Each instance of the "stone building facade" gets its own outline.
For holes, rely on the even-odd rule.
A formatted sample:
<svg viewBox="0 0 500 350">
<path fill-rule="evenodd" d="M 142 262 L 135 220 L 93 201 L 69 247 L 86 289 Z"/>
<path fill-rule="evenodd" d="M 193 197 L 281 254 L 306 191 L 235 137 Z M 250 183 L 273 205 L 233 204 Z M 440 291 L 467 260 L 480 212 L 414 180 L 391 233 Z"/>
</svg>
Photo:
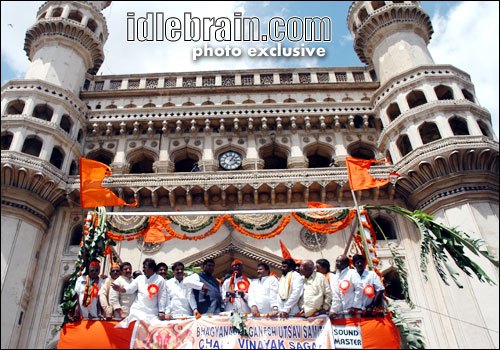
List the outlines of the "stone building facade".
<svg viewBox="0 0 500 350">
<path fill-rule="evenodd" d="M 353 206 L 344 159 L 346 155 L 382 160 L 390 156 L 391 164 L 372 167 L 374 177 L 385 178 L 394 170 L 402 176 L 384 187 L 356 192 L 361 204 L 395 205 L 427 212 L 450 226 L 457 227 L 486 242 L 488 251 L 498 259 L 498 142 L 492 130 L 490 113 L 478 104 L 469 74 L 449 65 L 435 65 L 426 47 L 433 33 L 429 17 L 417 1 L 361 1 L 351 4 L 347 24 L 354 37 L 354 49 L 366 66 L 292 69 L 242 70 L 102 76 L 95 75 L 104 59 L 103 48 L 109 34 L 101 11 L 109 1 L 49 1 L 39 8 L 35 23 L 26 32 L 25 49 L 32 63 L 25 79 L 8 81 L 1 89 L 2 269 L 2 348 L 55 348 L 62 319 L 59 304 L 79 248 L 83 211 L 79 206 L 78 157 L 91 158 L 110 165 L 114 174 L 103 183 L 128 202 L 138 200 L 139 208 L 107 208 L 126 211 L 225 210 L 305 207 L 310 200 L 341 206 Z M 419 269 L 420 234 L 407 222 L 387 211 L 376 213 L 408 266 L 410 293 L 417 307 L 411 310 L 402 304 L 414 322 L 420 323 L 428 348 L 498 348 L 498 286 L 483 285 L 476 280 L 462 277 L 463 289 L 444 285 L 432 268 L 426 283 Z M 116 249 L 122 260 L 131 262 L 136 270 L 145 256 L 171 264 L 176 261 L 198 263 L 209 257 L 216 259 L 218 276 L 229 270 L 231 258 L 243 260 L 247 274 L 253 277 L 257 262 L 266 261 L 276 272 L 281 262 L 280 238 L 296 258 L 328 258 L 331 262 L 344 251 L 350 232 L 349 228 L 332 235 L 316 237 L 293 221 L 279 237 L 259 241 L 239 234 L 231 225 L 223 226 L 215 235 L 198 242 L 174 241 L 148 246 L 139 242 L 120 242 Z M 396 279 L 385 241 L 377 244 L 382 270 L 387 280 Z M 231 150 L 241 157 L 240 167 L 226 171 L 220 157 Z M 498 283 L 498 269 L 480 259 L 485 271 Z"/>
</svg>

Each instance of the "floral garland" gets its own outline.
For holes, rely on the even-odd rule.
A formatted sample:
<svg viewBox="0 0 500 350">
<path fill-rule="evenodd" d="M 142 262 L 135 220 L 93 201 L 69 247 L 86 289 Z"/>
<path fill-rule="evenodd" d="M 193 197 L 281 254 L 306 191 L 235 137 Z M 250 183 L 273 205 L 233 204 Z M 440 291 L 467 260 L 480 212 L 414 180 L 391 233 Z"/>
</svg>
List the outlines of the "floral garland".
<svg viewBox="0 0 500 350">
<path fill-rule="evenodd" d="M 264 214 L 260 215 L 256 214 L 257 215 L 234 215 L 233 219 L 235 223 L 248 229 L 264 230 L 273 227 L 282 217 L 282 215 Z"/>
<path fill-rule="evenodd" d="M 264 239 L 271 238 L 275 236 L 280 234 L 288 224 L 290 221 L 290 215 L 285 216 L 280 223 L 277 228 L 270 232 L 265 234 L 255 234 L 246 230 L 242 227 L 237 224 L 229 215 L 224 215 L 225 219 L 231 223 L 235 229 L 239 231 L 241 233 L 256 239 Z"/>
<path fill-rule="evenodd" d="M 185 234 L 180 234 L 178 233 L 170 227 L 170 225 L 166 223 L 165 227 L 164 228 L 167 232 L 167 233 L 176 238 L 184 240 L 191 240 L 195 241 L 203 239 L 210 236 L 214 234 L 219 230 L 222 225 L 224 221 L 225 216 L 217 216 L 217 218 L 212 228 L 203 234 L 198 236 L 188 236 Z"/>
<path fill-rule="evenodd" d="M 192 233 L 194 233 L 202 230 L 213 223 L 213 216 L 208 217 L 204 216 L 199 216 L 193 220 L 189 220 L 186 216 L 167 216 L 168 219 L 175 224 L 180 226 L 182 231 Z"/>
<path fill-rule="evenodd" d="M 337 221 L 332 224 L 328 223 L 329 224 L 314 222 L 311 223 L 306 220 L 302 218 L 301 213 L 292 212 L 292 214 L 297 221 L 307 229 L 312 232 L 328 234 L 334 233 L 347 227 L 355 217 L 356 212 L 353 208 L 353 210 L 348 210 L 348 215 L 344 219 Z"/>
<path fill-rule="evenodd" d="M 336 213 L 340 212 L 340 214 L 336 216 L 331 216 L 322 215 L 318 212 L 319 213 L 302 213 L 298 212 L 295 214 L 304 220 L 311 223 L 324 224 L 334 224 L 339 221 L 343 220 L 350 215 L 350 209 L 340 210 L 331 211 Z"/>
</svg>

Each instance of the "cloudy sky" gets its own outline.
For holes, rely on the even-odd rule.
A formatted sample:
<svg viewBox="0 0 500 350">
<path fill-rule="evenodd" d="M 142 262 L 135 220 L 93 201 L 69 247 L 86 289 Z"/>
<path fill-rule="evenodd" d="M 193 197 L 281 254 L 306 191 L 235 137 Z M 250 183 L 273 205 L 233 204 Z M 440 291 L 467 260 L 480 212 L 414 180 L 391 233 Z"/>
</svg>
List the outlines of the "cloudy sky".
<svg viewBox="0 0 500 350">
<path fill-rule="evenodd" d="M 105 47 L 105 60 L 98 74 L 117 74 L 194 71 L 257 68 L 295 67 L 362 66 L 353 49 L 353 41 L 346 24 L 347 13 L 351 2 L 287 2 L 277 1 L 171 2 L 124 2 L 116 1 L 103 11 L 107 21 L 109 37 Z M 274 47 L 277 43 L 227 43 L 230 47 L 240 47 L 243 53 L 239 58 L 228 57 L 216 58 L 203 57 L 192 61 L 193 48 L 202 44 L 181 40 L 174 43 L 166 41 L 138 42 L 127 41 L 127 16 L 128 12 L 135 12 L 135 19 L 149 12 L 163 13 L 165 18 L 172 17 L 183 18 L 184 13 L 191 12 L 193 17 L 226 17 L 233 19 L 235 11 L 247 16 L 259 16 L 262 25 L 267 24 L 269 18 L 279 16 L 287 19 L 293 16 L 301 17 L 327 16 L 332 19 L 332 42 L 308 43 L 308 47 L 325 48 L 327 56 L 310 58 L 278 58 L 248 57 L 246 50 L 250 47 Z M 491 113 L 495 131 L 498 136 L 499 54 L 499 2 L 488 2 L 425 1 L 421 3 L 431 17 L 434 30 L 429 49 L 437 64 L 451 64 L 470 74 L 480 104 L 488 108 Z M 23 48 L 26 29 L 34 23 L 36 12 L 43 2 L 7 2 L 1 1 L 1 81 L 3 85 L 9 79 L 23 78 L 30 63 Z M 213 40 L 208 45 L 212 47 L 225 47 L 226 43 L 220 44 Z M 282 42 L 287 47 L 300 47 L 301 42 L 296 43 Z"/>
</svg>

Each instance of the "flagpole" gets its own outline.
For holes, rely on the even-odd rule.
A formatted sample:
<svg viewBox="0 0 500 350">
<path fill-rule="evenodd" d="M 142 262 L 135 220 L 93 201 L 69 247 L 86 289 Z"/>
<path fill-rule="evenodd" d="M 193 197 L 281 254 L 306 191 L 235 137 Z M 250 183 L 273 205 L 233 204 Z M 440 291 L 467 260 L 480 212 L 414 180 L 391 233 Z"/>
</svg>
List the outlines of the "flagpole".
<svg viewBox="0 0 500 350">
<path fill-rule="evenodd" d="M 369 249 L 364 232 L 364 227 L 363 227 L 361 218 L 360 209 L 358 205 L 354 191 L 351 188 L 351 191 L 355 206 L 358 219 L 358 227 L 360 235 L 362 239 L 362 245 L 365 256 L 368 266 L 370 270 L 374 270 L 372 260 L 370 254 Z"/>
</svg>

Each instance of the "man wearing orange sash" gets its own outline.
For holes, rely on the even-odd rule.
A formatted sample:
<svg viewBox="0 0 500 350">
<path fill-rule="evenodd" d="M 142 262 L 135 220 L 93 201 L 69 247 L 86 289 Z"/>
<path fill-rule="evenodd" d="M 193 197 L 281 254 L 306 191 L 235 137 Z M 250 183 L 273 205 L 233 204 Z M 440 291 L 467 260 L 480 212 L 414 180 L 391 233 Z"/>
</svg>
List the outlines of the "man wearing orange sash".
<svg viewBox="0 0 500 350">
<path fill-rule="evenodd" d="M 130 309 L 130 314 L 115 327 L 127 328 L 130 322 L 134 320 L 144 320 L 150 323 L 158 320 L 165 320 L 165 315 L 164 311 L 167 303 L 166 282 L 163 277 L 155 273 L 156 269 L 156 262 L 149 258 L 144 260 L 143 265 L 143 270 L 144 274 L 139 276 L 128 285 L 124 287 L 112 282 L 112 288 L 118 292 L 130 294 L 137 291 L 137 297 Z"/>
<path fill-rule="evenodd" d="M 232 263 L 232 268 L 233 272 L 230 278 L 225 280 L 222 287 L 222 293 L 225 304 L 224 311 L 235 311 L 241 313 L 250 313 L 250 308 L 248 304 L 248 291 L 250 286 L 250 282 L 246 276 L 242 272 L 242 262 L 238 260 L 234 260 Z"/>
<path fill-rule="evenodd" d="M 77 278 L 75 285 L 75 291 L 78 297 L 78 302 L 75 309 L 74 318 L 76 320 L 80 319 L 80 315 L 85 319 L 99 317 L 101 308 L 98 302 L 98 294 L 102 284 L 103 279 L 99 277 L 100 267 L 99 261 L 95 260 L 90 263 L 88 276 L 83 275 Z"/>
</svg>

